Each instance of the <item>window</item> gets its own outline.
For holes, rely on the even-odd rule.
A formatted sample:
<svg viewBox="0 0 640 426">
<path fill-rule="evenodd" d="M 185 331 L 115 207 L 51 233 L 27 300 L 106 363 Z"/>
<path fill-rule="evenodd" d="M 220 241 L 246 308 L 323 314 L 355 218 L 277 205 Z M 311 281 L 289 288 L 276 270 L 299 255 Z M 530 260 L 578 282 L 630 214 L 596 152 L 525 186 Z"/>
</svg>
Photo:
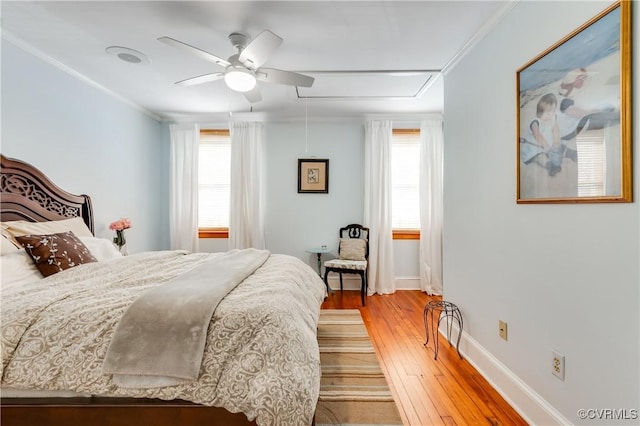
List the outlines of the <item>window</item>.
<svg viewBox="0 0 640 426">
<path fill-rule="evenodd" d="M 199 204 L 198 218 L 199 234 L 200 238 L 228 238 L 230 195 L 230 179 L 231 145 L 229 130 L 201 130 L 200 137 L 198 178 L 199 182 L 198 204 Z"/>
<path fill-rule="evenodd" d="M 604 196 L 606 192 L 605 184 L 606 180 L 606 169 L 605 164 L 606 160 L 605 145 L 606 142 L 604 129 L 588 130 L 578 135 L 576 139 L 577 146 L 578 172 L 578 196 Z"/>
<path fill-rule="evenodd" d="M 420 129 L 394 129 L 392 135 L 391 169 L 392 201 L 392 223 L 394 239 L 419 239 L 420 231 L 420 200 L 419 191 L 420 169 Z"/>
</svg>

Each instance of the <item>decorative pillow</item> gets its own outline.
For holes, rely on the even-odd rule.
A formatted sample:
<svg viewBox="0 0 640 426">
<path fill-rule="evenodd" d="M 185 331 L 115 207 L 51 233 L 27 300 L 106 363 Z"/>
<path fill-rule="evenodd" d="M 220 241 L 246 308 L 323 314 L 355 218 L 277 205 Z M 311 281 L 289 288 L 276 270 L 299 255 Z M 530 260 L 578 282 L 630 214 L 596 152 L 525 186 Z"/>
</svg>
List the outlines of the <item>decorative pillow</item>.
<svg viewBox="0 0 640 426">
<path fill-rule="evenodd" d="M 71 230 L 63 233 L 43 235 L 28 235 L 16 237 L 17 241 L 23 245 L 26 251 L 31 257 L 37 268 L 45 277 L 81 264 L 95 262 L 97 261 L 88 249 L 75 235 Z"/>
<path fill-rule="evenodd" d="M 340 259 L 347 260 L 366 260 L 365 257 L 366 241 L 362 239 L 340 238 Z"/>
</svg>

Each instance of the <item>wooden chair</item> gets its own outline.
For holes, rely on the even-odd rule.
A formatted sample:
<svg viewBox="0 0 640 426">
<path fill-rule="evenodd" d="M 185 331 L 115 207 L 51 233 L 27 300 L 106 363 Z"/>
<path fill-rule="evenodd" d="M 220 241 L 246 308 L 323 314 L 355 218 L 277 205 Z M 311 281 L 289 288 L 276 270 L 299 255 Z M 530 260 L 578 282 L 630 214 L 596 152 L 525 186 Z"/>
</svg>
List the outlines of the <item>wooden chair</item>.
<svg viewBox="0 0 640 426">
<path fill-rule="evenodd" d="M 324 262 L 325 271 L 324 276 L 324 281 L 328 288 L 328 272 L 334 272 L 340 274 L 340 290 L 343 290 L 342 274 L 356 274 L 361 276 L 361 293 L 362 305 L 365 306 L 365 297 L 368 286 L 368 263 L 369 245 L 368 241 L 369 235 L 369 229 L 358 224 L 351 224 L 344 227 L 340 228 L 339 233 L 340 241 L 338 250 L 339 258 L 330 260 Z"/>
</svg>

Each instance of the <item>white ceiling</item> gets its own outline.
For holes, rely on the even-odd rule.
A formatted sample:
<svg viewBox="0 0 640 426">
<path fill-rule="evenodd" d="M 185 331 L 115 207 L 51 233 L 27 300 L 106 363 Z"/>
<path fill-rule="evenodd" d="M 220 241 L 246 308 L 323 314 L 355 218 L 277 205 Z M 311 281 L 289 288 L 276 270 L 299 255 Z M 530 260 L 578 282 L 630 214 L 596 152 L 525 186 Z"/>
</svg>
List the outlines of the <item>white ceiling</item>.
<svg viewBox="0 0 640 426">
<path fill-rule="evenodd" d="M 502 1 L 214 1 L 3 1 L 1 5 L 2 33 L 4 38 L 127 100 L 159 118 L 170 120 L 194 120 L 253 110 L 274 117 L 360 117 L 370 115 L 415 115 L 443 111 L 443 84 L 440 72 L 452 64 L 506 12 L 510 3 Z M 157 41 L 158 37 L 169 36 L 224 58 L 237 53 L 227 38 L 233 31 L 243 31 L 254 37 L 267 28 L 285 40 L 264 66 L 308 73 L 317 79 L 311 89 L 258 82 L 263 100 L 252 105 L 240 94 L 229 90 L 222 80 L 195 86 L 176 86 L 174 82 L 203 74 L 222 71 L 221 67 Z M 123 46 L 145 53 L 151 63 L 131 64 L 105 52 L 108 46 Z M 379 71 L 419 71 L 415 73 L 383 73 Z"/>
</svg>

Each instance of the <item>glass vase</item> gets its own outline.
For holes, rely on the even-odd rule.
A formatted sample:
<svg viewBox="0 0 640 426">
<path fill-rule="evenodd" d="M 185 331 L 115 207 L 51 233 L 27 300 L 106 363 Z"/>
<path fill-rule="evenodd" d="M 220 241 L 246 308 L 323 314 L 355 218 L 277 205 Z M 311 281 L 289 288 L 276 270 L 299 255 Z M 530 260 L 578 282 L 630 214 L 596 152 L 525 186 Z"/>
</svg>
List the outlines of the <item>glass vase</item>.
<svg viewBox="0 0 640 426">
<path fill-rule="evenodd" d="M 125 257 L 128 253 L 126 243 L 126 239 L 124 234 L 124 230 L 118 230 L 120 231 L 116 231 L 116 235 L 113 240 L 113 242 L 117 247 L 120 253 Z"/>
</svg>

